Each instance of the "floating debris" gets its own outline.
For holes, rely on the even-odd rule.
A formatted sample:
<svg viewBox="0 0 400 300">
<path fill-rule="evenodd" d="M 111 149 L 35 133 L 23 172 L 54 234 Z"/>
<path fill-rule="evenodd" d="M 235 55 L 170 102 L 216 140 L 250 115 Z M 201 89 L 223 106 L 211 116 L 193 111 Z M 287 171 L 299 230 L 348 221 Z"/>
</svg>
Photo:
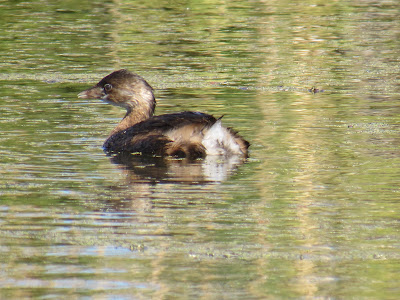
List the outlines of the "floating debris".
<svg viewBox="0 0 400 300">
<path fill-rule="evenodd" d="M 324 92 L 324 90 L 319 89 L 315 87 L 310 88 L 312 89 L 308 89 L 308 91 L 315 94 L 315 93 Z"/>
</svg>

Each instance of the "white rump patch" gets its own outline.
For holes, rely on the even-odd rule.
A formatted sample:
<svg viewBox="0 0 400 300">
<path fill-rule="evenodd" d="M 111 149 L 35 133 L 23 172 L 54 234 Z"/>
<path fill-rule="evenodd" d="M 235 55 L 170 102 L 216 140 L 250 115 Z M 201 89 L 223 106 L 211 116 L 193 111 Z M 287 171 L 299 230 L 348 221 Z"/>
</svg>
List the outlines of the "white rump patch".
<svg viewBox="0 0 400 300">
<path fill-rule="evenodd" d="M 243 154 L 239 146 L 236 142 L 231 132 L 226 128 L 222 126 L 221 120 L 217 120 L 217 122 L 211 127 L 205 133 L 202 143 L 206 149 L 207 155 L 241 155 Z"/>
</svg>

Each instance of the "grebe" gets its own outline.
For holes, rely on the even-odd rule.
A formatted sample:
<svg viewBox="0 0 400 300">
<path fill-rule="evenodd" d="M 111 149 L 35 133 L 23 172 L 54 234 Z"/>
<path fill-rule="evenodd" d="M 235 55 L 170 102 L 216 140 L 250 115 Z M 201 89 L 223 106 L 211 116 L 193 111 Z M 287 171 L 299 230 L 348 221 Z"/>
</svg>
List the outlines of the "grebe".
<svg viewBox="0 0 400 300">
<path fill-rule="evenodd" d="M 199 112 L 193 112 L 189 111 L 153 116 L 156 104 L 153 89 L 141 76 L 122 69 L 108 75 L 93 87 L 78 94 L 78 98 L 91 99 L 100 99 L 108 103 L 125 108 L 127 112 L 122 120 L 111 133 L 103 145 L 104 151 L 109 154 L 126 152 L 162 156 L 186 157 L 190 159 L 203 158 L 207 155 L 238 155 L 244 157 L 248 156 L 249 143 L 240 136 L 237 132 L 230 128 L 222 127 L 221 118 L 217 119 L 211 115 Z"/>
</svg>

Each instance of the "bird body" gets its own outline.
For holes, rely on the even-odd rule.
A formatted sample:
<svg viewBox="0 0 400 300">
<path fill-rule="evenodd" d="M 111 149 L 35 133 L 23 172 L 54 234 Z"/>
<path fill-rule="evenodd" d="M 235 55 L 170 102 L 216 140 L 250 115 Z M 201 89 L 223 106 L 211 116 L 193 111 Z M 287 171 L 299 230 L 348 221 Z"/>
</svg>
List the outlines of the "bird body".
<svg viewBox="0 0 400 300">
<path fill-rule="evenodd" d="M 125 116 L 108 137 L 103 146 L 106 153 L 117 153 L 126 152 L 152 155 L 186 157 L 192 159 L 202 158 L 208 155 L 237 155 L 247 157 L 249 143 L 245 140 L 232 129 L 222 126 L 221 118 L 217 119 L 211 115 L 199 112 L 193 112 L 189 111 L 153 116 L 156 104 L 152 87 L 141 77 L 124 69 L 109 74 L 93 87 L 80 93 L 77 97 L 89 99 L 100 99 L 108 103 L 125 108 L 127 112 Z"/>
</svg>

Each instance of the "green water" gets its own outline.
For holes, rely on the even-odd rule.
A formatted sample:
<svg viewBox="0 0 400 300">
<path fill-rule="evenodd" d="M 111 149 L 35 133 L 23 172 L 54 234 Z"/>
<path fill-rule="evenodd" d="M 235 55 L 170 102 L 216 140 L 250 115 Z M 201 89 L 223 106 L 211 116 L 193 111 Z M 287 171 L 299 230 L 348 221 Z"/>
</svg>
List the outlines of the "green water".
<svg viewBox="0 0 400 300">
<path fill-rule="evenodd" d="M 400 295 L 400 229 L 399 225 L 400 131 L 400 41 L 400 4 L 396 1 L 266 1 L 6 1 L 0 2 L 0 175 L 0 299 L 36 298 L 155 299 L 237 299 L 334 298 L 398 299 Z M 186 110 L 203 111 L 223 118 L 224 123 L 235 128 L 251 143 L 250 158 L 245 162 L 211 158 L 190 164 L 181 160 L 146 159 L 138 157 L 123 162 L 106 156 L 100 147 L 108 134 L 123 116 L 123 111 L 96 100 L 85 101 L 77 98 L 77 93 L 93 85 L 104 76 L 118 68 L 127 68 L 143 76 L 155 89 L 158 114 Z M 311 93 L 312 87 L 324 92 Z"/>
</svg>

